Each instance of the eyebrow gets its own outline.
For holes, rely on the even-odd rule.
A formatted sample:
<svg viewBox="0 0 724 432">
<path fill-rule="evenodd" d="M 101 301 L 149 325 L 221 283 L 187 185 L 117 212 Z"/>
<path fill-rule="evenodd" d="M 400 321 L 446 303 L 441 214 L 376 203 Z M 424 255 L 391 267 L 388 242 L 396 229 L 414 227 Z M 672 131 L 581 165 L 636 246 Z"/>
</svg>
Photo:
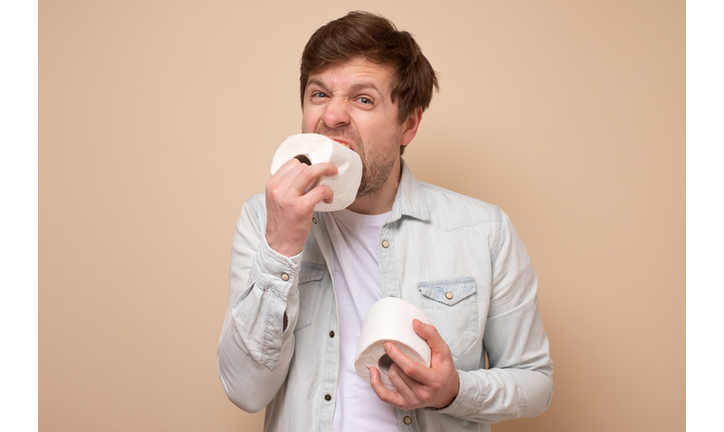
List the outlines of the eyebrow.
<svg viewBox="0 0 724 432">
<path fill-rule="evenodd" d="M 350 92 L 355 92 L 367 89 L 371 89 L 377 92 L 378 94 L 383 95 L 383 93 L 374 83 L 367 81 L 362 81 L 354 84 L 349 87 Z M 322 81 L 315 79 L 310 79 L 307 84 L 307 89 L 311 86 L 315 85 L 319 87 L 324 91 L 328 91 L 327 87 Z"/>
</svg>

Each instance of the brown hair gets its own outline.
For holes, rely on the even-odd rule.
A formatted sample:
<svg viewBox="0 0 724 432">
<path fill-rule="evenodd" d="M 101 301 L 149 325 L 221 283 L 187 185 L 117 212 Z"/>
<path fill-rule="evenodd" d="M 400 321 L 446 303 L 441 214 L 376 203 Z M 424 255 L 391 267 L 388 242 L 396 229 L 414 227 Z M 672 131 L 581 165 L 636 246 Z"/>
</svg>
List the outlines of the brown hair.
<svg viewBox="0 0 724 432">
<path fill-rule="evenodd" d="M 368 12 L 354 11 L 338 19 L 330 22 L 317 30 L 311 37 L 303 51 L 300 69 L 300 94 L 303 107 L 306 87 L 310 75 L 322 72 L 328 68 L 361 56 L 374 63 L 391 66 L 393 70 L 391 99 L 398 102 L 398 122 L 403 123 L 416 107 L 421 107 L 423 111 L 429 106 L 432 98 L 433 87 L 439 91 L 437 76 L 431 65 L 410 33 L 397 30 L 394 24 L 386 18 Z"/>
</svg>

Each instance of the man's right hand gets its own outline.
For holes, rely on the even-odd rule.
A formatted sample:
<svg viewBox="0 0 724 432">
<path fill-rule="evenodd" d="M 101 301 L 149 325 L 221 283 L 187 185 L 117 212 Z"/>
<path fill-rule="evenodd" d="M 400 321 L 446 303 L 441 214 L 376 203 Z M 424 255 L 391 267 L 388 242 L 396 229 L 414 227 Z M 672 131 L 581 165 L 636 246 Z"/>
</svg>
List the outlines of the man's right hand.
<svg viewBox="0 0 724 432">
<path fill-rule="evenodd" d="M 266 186 L 267 225 L 265 234 L 267 242 L 272 249 L 284 256 L 291 257 L 301 252 L 311 226 L 311 221 L 314 208 L 319 202 L 331 203 L 333 198 L 333 192 L 328 186 L 318 185 L 305 193 L 305 189 L 322 176 L 332 176 L 337 174 L 338 170 L 334 165 L 327 163 L 319 163 L 309 166 L 295 159 L 291 159 L 279 168 L 277 172 L 272 176 Z"/>
</svg>

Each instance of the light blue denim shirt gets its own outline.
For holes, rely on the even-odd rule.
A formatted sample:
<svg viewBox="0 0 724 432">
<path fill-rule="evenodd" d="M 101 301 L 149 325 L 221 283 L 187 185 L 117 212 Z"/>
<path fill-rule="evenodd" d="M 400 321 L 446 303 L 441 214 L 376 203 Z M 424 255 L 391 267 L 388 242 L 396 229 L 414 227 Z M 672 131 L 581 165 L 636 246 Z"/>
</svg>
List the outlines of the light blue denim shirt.
<svg viewBox="0 0 724 432">
<path fill-rule="evenodd" d="M 553 394 L 552 363 L 537 304 L 537 279 L 525 248 L 509 219 L 498 207 L 415 180 L 405 162 L 393 210 L 379 232 L 378 255 L 382 296 L 400 297 L 423 310 L 451 348 L 460 381 L 459 394 L 451 405 L 443 409 L 397 410 L 400 431 L 490 431 L 489 423 L 515 418 L 537 416 L 549 406 Z M 332 431 L 339 364 L 339 341 L 335 334 L 338 318 L 334 289 L 334 255 L 323 217 L 316 214 L 302 254 L 287 259 L 271 249 L 265 239 L 266 212 L 264 194 L 253 196 L 243 207 L 233 239 L 228 307 L 218 349 L 218 372 L 228 398 L 246 412 L 256 412 L 266 407 L 265 431 Z M 283 329 L 285 310 L 288 316 L 288 328 Z M 490 368 L 485 369 L 486 352 Z"/>
</svg>

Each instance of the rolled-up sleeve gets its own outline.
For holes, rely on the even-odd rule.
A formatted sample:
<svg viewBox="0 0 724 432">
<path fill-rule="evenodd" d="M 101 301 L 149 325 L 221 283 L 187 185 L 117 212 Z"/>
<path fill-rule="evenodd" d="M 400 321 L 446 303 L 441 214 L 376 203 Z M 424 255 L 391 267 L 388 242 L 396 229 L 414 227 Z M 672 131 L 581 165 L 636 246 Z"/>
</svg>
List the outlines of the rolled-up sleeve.
<svg viewBox="0 0 724 432">
<path fill-rule="evenodd" d="M 232 246 L 228 305 L 217 353 L 218 373 L 225 391 L 231 401 L 245 411 L 256 412 L 262 409 L 270 402 L 284 382 L 294 350 L 294 327 L 298 316 L 299 300 L 297 288 L 297 277 L 300 268 L 301 254 L 293 257 L 282 256 L 268 246 L 264 234 L 266 218 L 263 195 L 254 197 L 245 204 L 237 221 Z M 288 322 L 284 327 L 285 315 Z"/>
</svg>

